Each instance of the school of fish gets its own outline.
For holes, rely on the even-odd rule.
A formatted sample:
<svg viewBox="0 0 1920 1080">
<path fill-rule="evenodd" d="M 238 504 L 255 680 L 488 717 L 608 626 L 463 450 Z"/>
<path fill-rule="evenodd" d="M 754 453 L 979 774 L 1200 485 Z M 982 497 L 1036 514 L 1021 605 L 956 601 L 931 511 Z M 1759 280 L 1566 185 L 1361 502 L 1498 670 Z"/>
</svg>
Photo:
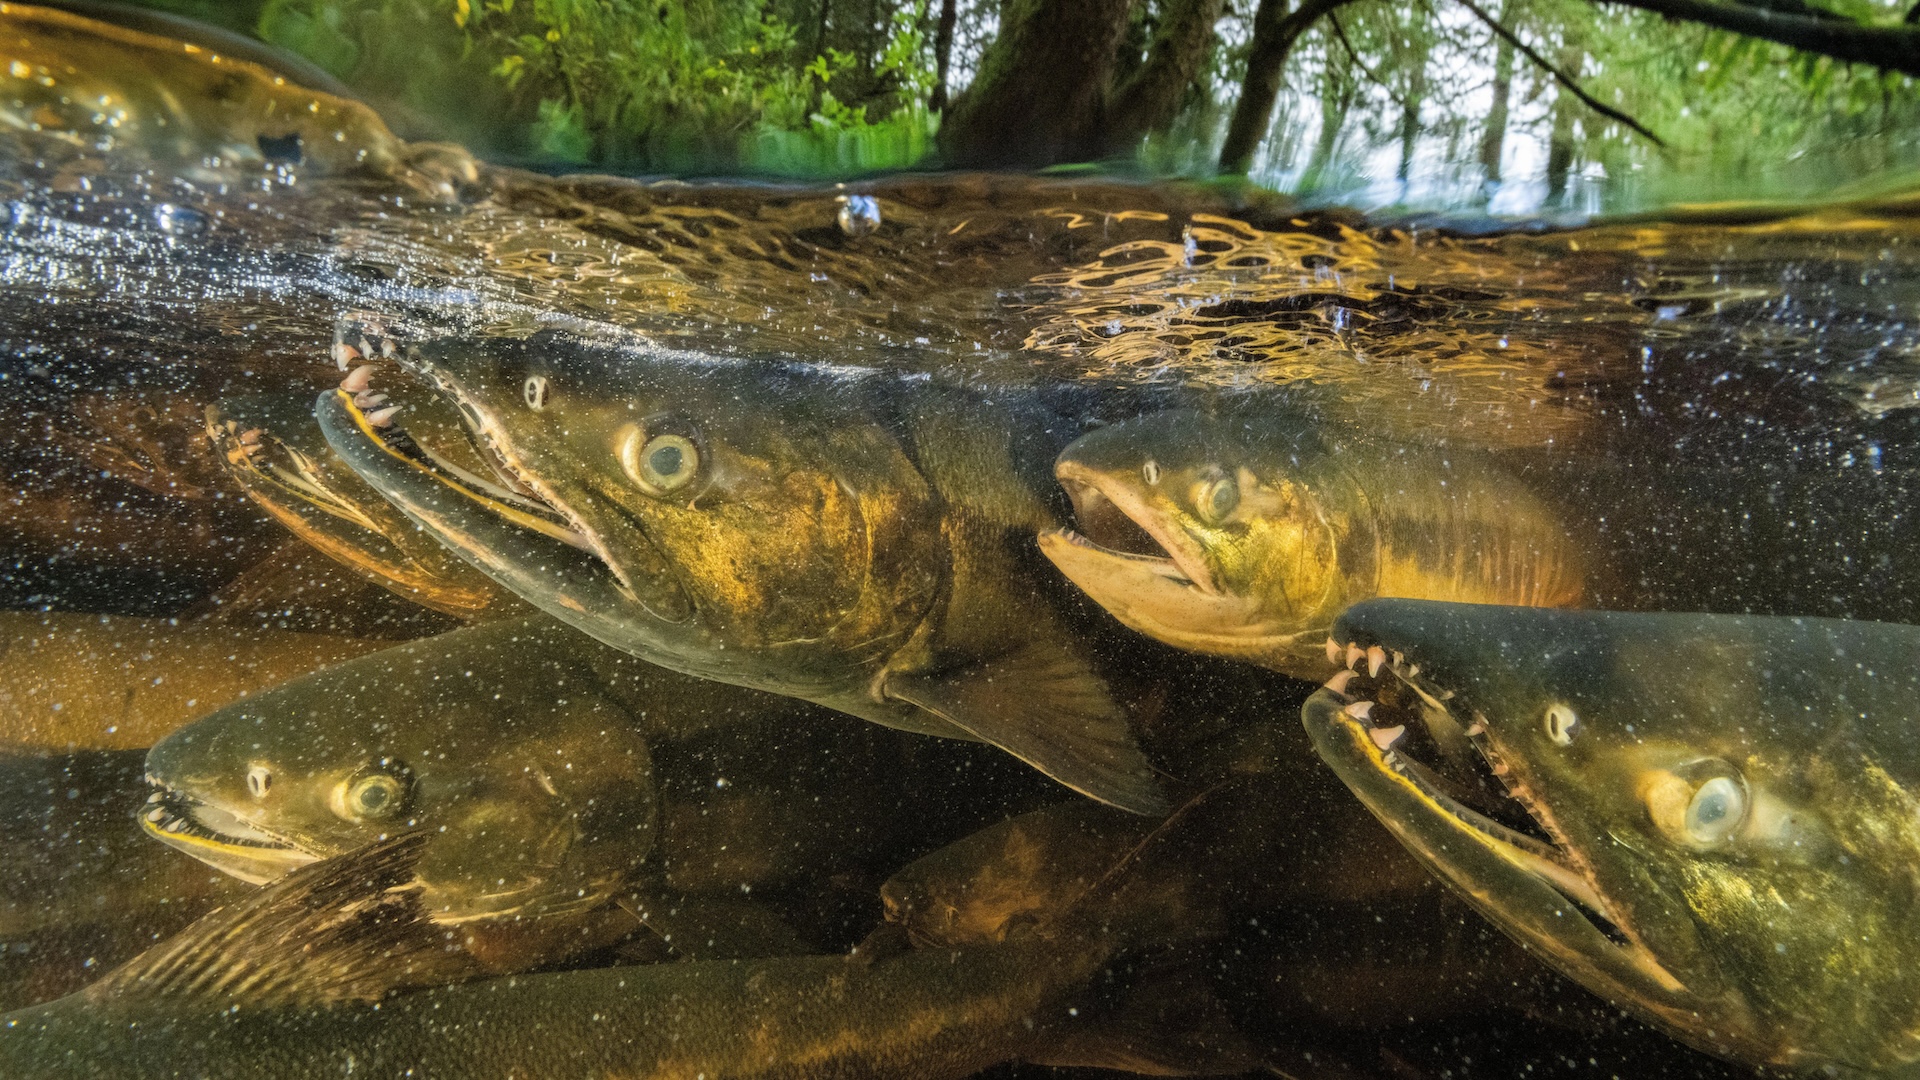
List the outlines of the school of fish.
<svg viewBox="0 0 1920 1080">
<path fill-rule="evenodd" d="M 659 335 L 554 311 L 501 327 L 479 310 L 426 312 L 417 288 L 381 285 L 336 305 L 333 336 L 271 387 L 232 378 L 184 410 L 204 461 L 135 461 L 153 487 L 245 502 L 283 529 L 281 546 L 169 617 L 12 604 L 0 640 L 0 1073 L 8 1077 L 964 1077 L 1020 1064 L 1166 1075 L 1449 1076 L 1463 1059 L 1426 1056 L 1435 1035 L 1595 1048 L 1593 1064 L 1879 1078 L 1920 1077 L 1920 656 L 1920 593 L 1899 588 L 1920 493 L 1899 461 L 1836 477 L 1782 458 L 1729 469 L 1587 416 L 1537 441 L 1393 414 L 1394 393 L 1298 380 L 1219 386 L 982 377 L 964 355 L 902 371 L 869 323 L 811 355 L 780 337 Z M 0 163 L 20 191 L 121 169 L 208 191 L 261 177 L 339 182 L 447 217 L 538 204 L 584 236 L 627 236 L 563 182 L 486 167 L 457 147 L 405 140 L 323 74 L 180 18 L 0 2 Z M 902 186 L 895 201 L 839 193 L 817 250 L 932 221 L 950 239 L 973 222 Z M 1166 212 L 1049 208 L 1065 230 L 1166 225 Z M 801 241 L 718 235 L 690 234 L 784 273 Z M 941 195 L 1018 217 L 994 180 L 958 178 Z M 1198 234 L 1260 236 L 1254 226 L 1196 211 L 1181 245 L 1190 270 Z M 1150 242 L 1125 240 L 1082 259 L 1091 273 Z M 1871 501 L 1832 525 L 1835 492 Z M 915 288 L 907 271 L 856 294 Z M 668 257 L 659 278 L 701 282 Z"/>
</svg>

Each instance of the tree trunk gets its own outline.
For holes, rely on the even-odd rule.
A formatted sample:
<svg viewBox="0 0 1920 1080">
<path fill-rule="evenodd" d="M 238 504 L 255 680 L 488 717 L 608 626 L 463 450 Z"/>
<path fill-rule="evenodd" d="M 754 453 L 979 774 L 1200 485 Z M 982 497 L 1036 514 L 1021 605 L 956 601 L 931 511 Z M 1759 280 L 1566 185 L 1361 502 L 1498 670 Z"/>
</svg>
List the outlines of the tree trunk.
<svg viewBox="0 0 1920 1080">
<path fill-rule="evenodd" d="M 1548 197 L 1550 202 L 1563 202 L 1574 160 L 1573 125 L 1581 104 L 1572 94 L 1563 89 L 1556 94 L 1552 108 L 1552 125 L 1549 138 L 1547 166 Z M 1584 49 L 1578 41 L 1568 40 L 1563 44 L 1558 60 L 1560 69 L 1577 78 L 1584 61 Z"/>
<path fill-rule="evenodd" d="M 1288 0 L 1261 0 L 1255 15 L 1253 36 L 1249 49 L 1246 75 L 1221 153 L 1219 167 L 1223 174 L 1244 174 L 1250 170 L 1255 153 L 1266 134 L 1279 91 L 1284 64 L 1298 38 L 1321 17 L 1349 0 L 1306 0 L 1298 10 L 1290 11 Z"/>
<path fill-rule="evenodd" d="M 1409 50 L 1412 54 L 1405 91 L 1402 101 L 1399 137 L 1400 149 L 1397 177 L 1401 185 L 1401 199 L 1406 197 L 1405 189 L 1411 173 L 1411 166 L 1420 130 L 1420 111 L 1427 87 L 1426 70 L 1428 51 L 1424 44 L 1413 44 Z M 1408 34 L 1410 42 L 1418 42 L 1422 40 L 1418 35 Z"/>
<path fill-rule="evenodd" d="M 987 48 L 973 83 L 951 105 L 938 137 L 946 165 L 958 167 L 1034 167 L 1093 158 L 1103 149 L 1101 135 L 1115 55 L 1132 0 L 1011 0 L 997 36 Z"/>
<path fill-rule="evenodd" d="M 1296 188 L 1302 192 L 1311 191 L 1321 183 L 1335 151 L 1347 111 L 1358 86 L 1350 73 L 1334 68 L 1330 59 L 1322 80 L 1321 94 L 1321 124 L 1312 154 Z"/>
<path fill-rule="evenodd" d="M 1204 64 L 1215 39 L 1214 26 L 1220 16 L 1222 0 L 1168 0 L 1144 62 L 1117 92 L 1107 116 L 1106 147 L 1109 154 L 1124 152 L 1145 134 L 1166 128 L 1173 121 Z"/>
<path fill-rule="evenodd" d="M 936 82 L 929 99 L 929 109 L 936 112 L 945 110 L 948 99 L 948 83 L 952 46 L 957 17 L 956 0 L 942 0 L 935 40 Z"/>
<path fill-rule="evenodd" d="M 1492 100 L 1479 151 L 1484 180 L 1489 189 L 1500 182 L 1504 151 L 1504 142 L 1509 120 L 1510 99 L 1515 63 L 1515 51 L 1511 42 L 1504 37 L 1499 37 L 1491 86 Z M 1497 20 L 1504 26 L 1513 4 L 1504 4 Z"/>
</svg>

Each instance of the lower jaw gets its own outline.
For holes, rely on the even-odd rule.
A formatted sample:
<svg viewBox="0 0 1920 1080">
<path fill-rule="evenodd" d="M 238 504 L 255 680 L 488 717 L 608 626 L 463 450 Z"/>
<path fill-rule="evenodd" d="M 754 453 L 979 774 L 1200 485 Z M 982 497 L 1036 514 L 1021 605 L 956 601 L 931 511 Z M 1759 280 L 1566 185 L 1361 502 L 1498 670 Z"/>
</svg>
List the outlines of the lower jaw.
<svg viewBox="0 0 1920 1080">
<path fill-rule="evenodd" d="M 143 830 L 150 836 L 232 877 L 250 884 L 264 885 L 300 867 L 319 861 L 321 857 L 290 845 L 281 847 L 223 843 L 211 837 L 168 832 L 149 822 L 142 821 Z"/>
</svg>

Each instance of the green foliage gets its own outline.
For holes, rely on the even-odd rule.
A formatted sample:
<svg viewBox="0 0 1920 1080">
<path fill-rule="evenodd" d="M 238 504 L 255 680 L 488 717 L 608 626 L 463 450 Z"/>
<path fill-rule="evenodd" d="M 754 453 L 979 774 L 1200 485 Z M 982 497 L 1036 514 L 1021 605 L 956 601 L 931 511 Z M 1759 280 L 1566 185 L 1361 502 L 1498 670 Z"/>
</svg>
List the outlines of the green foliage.
<svg viewBox="0 0 1920 1080">
<path fill-rule="evenodd" d="M 1717 199 L 1821 197 L 1853 179 L 1920 166 L 1920 83 L 1751 38 L 1578 0 L 1477 0 L 1549 62 L 1570 73 L 1591 96 L 1651 127 L 1669 146 L 1663 149 L 1577 100 L 1536 63 L 1517 56 L 1505 137 L 1509 185 L 1534 186 L 1534 195 L 1507 206 L 1589 210 L 1628 209 Z M 1499 189 L 1486 184 L 1475 152 L 1487 125 L 1496 37 L 1477 18 L 1450 0 L 1358 0 L 1337 12 L 1342 35 L 1325 19 L 1295 48 L 1260 179 L 1325 199 L 1399 202 L 1420 206 L 1475 205 Z M 1865 22 L 1897 24 L 1903 9 L 1866 0 L 1833 0 L 1824 6 Z M 1393 173 L 1404 159 L 1401 122 L 1412 107 L 1420 123 L 1411 178 L 1396 188 Z M 1320 137 L 1329 117 L 1338 124 L 1331 142 Z"/>
<path fill-rule="evenodd" d="M 940 0 L 143 0 L 149 5 L 254 32 L 321 65 L 378 106 L 408 136 L 454 139 L 497 161 L 633 172 L 750 173 L 825 179 L 928 162 L 939 117 L 927 108 L 936 77 L 932 41 Z M 1920 168 L 1920 87 L 1913 81 L 1736 35 L 1581 0 L 1476 0 L 1598 99 L 1642 121 L 1671 144 L 1665 151 L 1574 99 L 1531 60 L 1516 58 L 1504 136 L 1507 189 L 1553 190 L 1547 207 L 1622 208 L 1715 198 L 1815 196 L 1860 178 Z M 1258 178 L 1320 197 L 1442 205 L 1482 204 L 1492 192 L 1479 161 L 1489 122 L 1495 36 L 1456 0 L 1355 0 L 1305 34 L 1292 52 Z M 1174 123 L 1145 139 L 1139 161 L 1155 172 L 1207 173 L 1240 88 L 1256 0 L 1228 0 L 1211 58 Z M 951 92 L 977 75 L 1009 0 L 958 0 Z M 1140 68 L 1170 0 L 1133 0 L 1114 67 L 1119 79 Z M 1907 0 L 1819 0 L 1829 10 L 1864 23 L 1900 24 Z"/>
<path fill-rule="evenodd" d="M 834 48 L 810 58 L 801 56 L 793 26 L 777 16 L 768 0 L 268 0 L 257 24 L 261 37 L 311 58 L 390 111 L 427 119 L 416 126 L 472 146 L 488 156 L 552 167 L 591 167 L 640 172 L 762 171 L 819 175 L 905 167 L 926 155 L 933 123 L 923 104 L 933 76 L 923 36 L 924 6 L 898 11 L 873 58 Z M 842 89 L 858 77 L 890 85 L 892 92 L 859 100 Z"/>
</svg>

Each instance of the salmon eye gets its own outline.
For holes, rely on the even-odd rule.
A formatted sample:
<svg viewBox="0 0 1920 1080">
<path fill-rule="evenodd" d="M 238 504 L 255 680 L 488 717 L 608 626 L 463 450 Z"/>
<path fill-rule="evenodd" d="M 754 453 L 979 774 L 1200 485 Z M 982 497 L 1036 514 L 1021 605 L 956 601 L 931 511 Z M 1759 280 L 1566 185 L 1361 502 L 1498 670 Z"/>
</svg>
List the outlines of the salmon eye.
<svg viewBox="0 0 1920 1080">
<path fill-rule="evenodd" d="M 670 432 L 647 435 L 644 429 L 636 427 L 629 430 L 620 443 L 619 454 L 623 470 L 634 483 L 649 495 L 662 496 L 686 488 L 699 474 L 701 459 L 700 451 L 694 441 L 686 435 Z"/>
<path fill-rule="evenodd" d="M 1566 704 L 1555 704 L 1546 710 L 1544 725 L 1547 735 L 1556 745 L 1565 746 L 1571 745 L 1579 729 L 1579 720 L 1574 710 Z"/>
<path fill-rule="evenodd" d="M 549 392 L 549 382 L 546 377 L 539 375 L 531 375 L 523 383 L 523 398 L 530 409 L 537 411 L 543 409 L 547 403 Z"/>
<path fill-rule="evenodd" d="M 268 767 L 262 764 L 254 764 L 249 767 L 246 776 L 246 781 L 249 792 L 256 799 L 264 798 L 269 792 L 272 782 L 272 772 Z"/>
<path fill-rule="evenodd" d="M 1729 777 L 1719 776 L 1708 780 L 1695 790 L 1685 810 L 1684 827 L 1689 838 L 1700 844 L 1709 845 L 1721 843 L 1741 824 L 1746 814 L 1746 796 L 1739 784 Z"/>
<path fill-rule="evenodd" d="M 384 759 L 376 766 L 363 770 L 336 788 L 331 801 L 334 812 L 344 819 L 355 822 L 376 821 L 392 817 L 404 810 L 409 792 L 410 775 L 397 763 Z"/>
<path fill-rule="evenodd" d="M 1156 461 L 1149 459 L 1143 465 L 1141 471 L 1143 481 L 1150 486 L 1155 486 L 1160 482 L 1161 470 Z"/>
<path fill-rule="evenodd" d="M 1651 820 L 1672 842 L 1696 848 L 1715 847 L 1726 841 L 1747 821 L 1750 800 L 1744 780 L 1732 764 L 1720 759 L 1702 759 L 1669 769 L 1654 770 L 1641 784 Z"/>
<path fill-rule="evenodd" d="M 1195 505 L 1200 516 L 1210 524 L 1218 524 L 1231 514 L 1238 504 L 1240 496 L 1236 481 L 1229 477 L 1221 477 L 1198 485 L 1195 494 Z"/>
</svg>

